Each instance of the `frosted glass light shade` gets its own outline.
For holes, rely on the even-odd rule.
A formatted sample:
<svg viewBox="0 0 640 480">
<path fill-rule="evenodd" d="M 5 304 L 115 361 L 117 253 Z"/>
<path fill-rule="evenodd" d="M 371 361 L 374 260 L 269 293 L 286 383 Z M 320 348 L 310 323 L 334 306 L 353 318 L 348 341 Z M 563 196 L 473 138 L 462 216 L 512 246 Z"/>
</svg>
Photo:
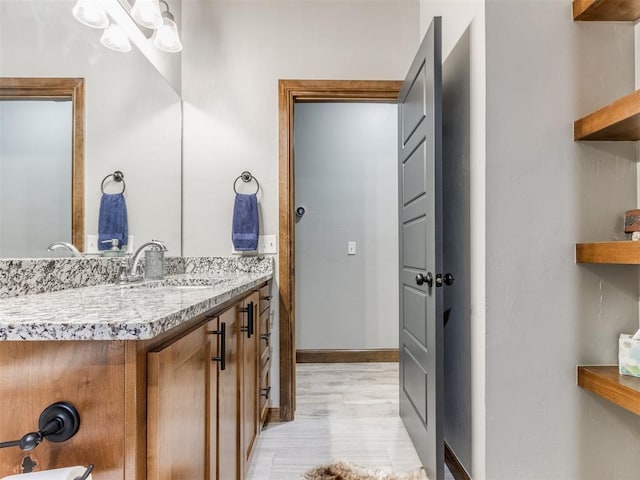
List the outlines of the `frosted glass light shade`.
<svg viewBox="0 0 640 480">
<path fill-rule="evenodd" d="M 131 50 L 131 46 L 129 38 L 125 31 L 117 24 L 112 23 L 105 29 L 101 38 L 101 43 L 106 47 L 119 52 L 127 52 Z"/>
<path fill-rule="evenodd" d="M 159 0 L 137 0 L 131 10 L 131 14 L 135 21 L 140 25 L 147 28 L 154 29 L 158 28 L 163 25 L 163 21 L 159 5 Z"/>
<path fill-rule="evenodd" d="M 170 18 L 164 15 L 163 16 L 163 24 L 155 31 L 153 41 L 154 46 L 159 49 L 168 52 L 180 52 L 183 48 L 175 22 Z"/>
<path fill-rule="evenodd" d="M 79 21 L 85 25 L 95 28 L 104 28 L 108 26 L 109 22 L 105 9 L 99 0 L 78 0 L 72 9 L 73 16 Z"/>
</svg>

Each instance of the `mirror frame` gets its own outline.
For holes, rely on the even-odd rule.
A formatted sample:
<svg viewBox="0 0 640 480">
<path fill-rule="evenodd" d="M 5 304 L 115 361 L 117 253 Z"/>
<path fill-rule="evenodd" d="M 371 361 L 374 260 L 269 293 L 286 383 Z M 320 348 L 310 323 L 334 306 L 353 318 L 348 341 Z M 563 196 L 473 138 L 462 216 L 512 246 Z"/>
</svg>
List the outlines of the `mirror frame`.
<svg viewBox="0 0 640 480">
<path fill-rule="evenodd" d="M 72 208 L 72 230 L 71 241 L 82 253 L 84 250 L 84 135 L 85 100 L 84 95 L 84 78 L 32 78 L 0 77 L 0 100 L 7 99 L 69 99 L 72 103 L 72 198 L 71 204 Z"/>
</svg>

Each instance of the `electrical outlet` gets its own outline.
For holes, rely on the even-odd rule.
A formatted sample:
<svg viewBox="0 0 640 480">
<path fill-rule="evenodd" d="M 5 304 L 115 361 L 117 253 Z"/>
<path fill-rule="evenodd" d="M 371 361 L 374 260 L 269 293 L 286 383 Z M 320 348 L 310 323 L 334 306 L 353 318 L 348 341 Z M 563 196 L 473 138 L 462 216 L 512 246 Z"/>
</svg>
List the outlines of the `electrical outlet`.
<svg viewBox="0 0 640 480">
<path fill-rule="evenodd" d="M 98 241 L 98 235 L 87 235 L 87 238 L 86 253 L 97 253 L 99 252 L 97 243 Z"/>
</svg>

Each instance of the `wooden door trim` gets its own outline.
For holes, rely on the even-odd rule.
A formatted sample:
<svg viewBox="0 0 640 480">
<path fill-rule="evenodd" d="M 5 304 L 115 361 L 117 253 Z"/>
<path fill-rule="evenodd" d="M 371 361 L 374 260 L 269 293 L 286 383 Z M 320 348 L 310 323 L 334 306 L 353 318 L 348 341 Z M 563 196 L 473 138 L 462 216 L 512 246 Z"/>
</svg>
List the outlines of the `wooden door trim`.
<svg viewBox="0 0 640 480">
<path fill-rule="evenodd" d="M 295 366 L 296 360 L 295 337 L 295 311 L 294 266 L 295 257 L 294 212 L 293 110 L 295 102 L 332 101 L 396 103 L 403 81 L 355 80 L 279 80 L 279 241 L 280 245 L 279 262 L 279 336 L 280 362 L 279 368 L 280 380 L 280 413 L 281 421 L 290 421 L 294 419 L 295 405 Z"/>
<path fill-rule="evenodd" d="M 84 78 L 19 78 L 1 77 L 0 82 L 0 99 L 38 98 L 42 99 L 61 98 L 71 99 L 72 105 L 73 130 L 72 135 L 72 242 L 80 252 L 84 251 L 84 118 L 85 112 L 84 101 Z"/>
</svg>

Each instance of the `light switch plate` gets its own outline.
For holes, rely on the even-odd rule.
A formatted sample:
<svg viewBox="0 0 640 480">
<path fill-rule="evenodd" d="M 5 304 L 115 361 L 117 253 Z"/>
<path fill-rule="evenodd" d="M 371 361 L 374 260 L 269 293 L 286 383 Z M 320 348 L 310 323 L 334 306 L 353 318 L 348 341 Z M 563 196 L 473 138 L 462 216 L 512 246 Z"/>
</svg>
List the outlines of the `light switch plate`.
<svg viewBox="0 0 640 480">
<path fill-rule="evenodd" d="M 258 241 L 258 253 L 271 254 L 277 254 L 277 242 L 276 235 L 260 235 Z"/>
<path fill-rule="evenodd" d="M 349 241 L 348 244 L 347 254 L 350 255 L 355 255 L 356 253 L 356 242 L 354 241 Z"/>
</svg>

